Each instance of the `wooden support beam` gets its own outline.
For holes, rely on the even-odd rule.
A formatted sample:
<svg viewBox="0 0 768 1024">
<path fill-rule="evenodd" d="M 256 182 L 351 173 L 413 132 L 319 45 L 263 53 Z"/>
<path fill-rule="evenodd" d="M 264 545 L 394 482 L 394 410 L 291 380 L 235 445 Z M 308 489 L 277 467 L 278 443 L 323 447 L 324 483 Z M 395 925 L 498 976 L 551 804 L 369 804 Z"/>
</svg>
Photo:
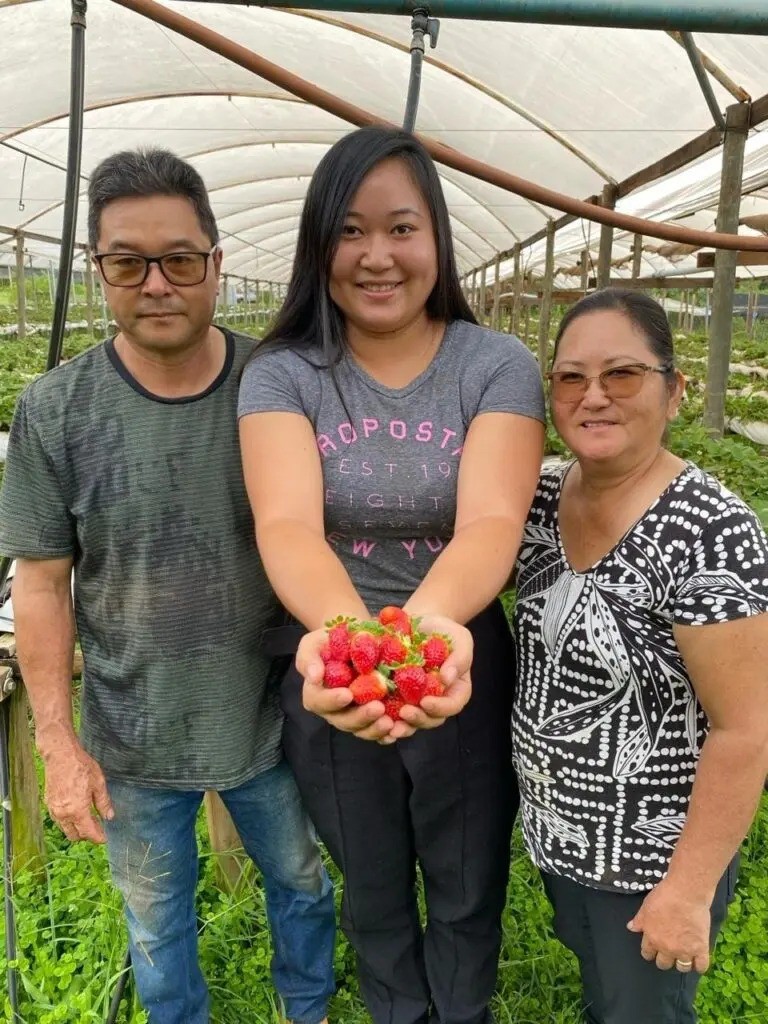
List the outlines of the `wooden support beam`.
<svg viewBox="0 0 768 1024">
<path fill-rule="evenodd" d="M 86 311 L 88 327 L 88 332 L 92 338 L 94 335 L 94 293 L 93 264 L 89 254 L 87 253 L 85 263 L 85 278 L 86 300 Z"/>
<path fill-rule="evenodd" d="M 554 268 L 555 228 L 554 222 L 549 222 L 546 243 L 545 269 L 539 316 L 538 355 L 539 366 L 542 377 L 547 371 L 549 347 L 549 333 L 551 314 Z"/>
<path fill-rule="evenodd" d="M 244 851 L 242 842 L 230 815 L 218 794 L 214 792 L 206 792 L 204 799 L 206 818 L 212 852 L 217 856 L 216 873 L 217 884 L 226 892 L 238 892 L 245 883 L 248 866 L 250 862 Z"/>
<path fill-rule="evenodd" d="M 724 430 L 725 398 L 729 369 L 737 256 L 735 251 L 719 250 L 716 255 L 712 304 L 711 328 L 709 334 L 709 352 L 703 424 L 713 434 L 722 436 Z M 718 231 L 737 231 L 738 227 L 745 146 L 750 123 L 749 108 L 742 104 L 733 104 L 726 109 L 726 130 L 724 138 L 721 183 L 716 227 Z"/>
<path fill-rule="evenodd" d="M 13 847 L 12 871 L 15 875 L 22 871 L 31 871 L 43 878 L 46 859 L 46 849 L 38 784 L 34 758 L 32 735 L 29 718 L 29 706 L 25 689 L 14 677 L 14 669 L 9 665 L 0 667 L 0 691 L 5 699 L 2 714 L 8 718 L 8 759 Z"/>
<path fill-rule="evenodd" d="M 768 252 L 764 253 L 739 252 L 734 255 L 736 255 L 735 266 L 763 266 L 768 265 Z M 697 268 L 709 269 L 714 267 L 716 262 L 716 253 L 705 251 L 697 253 Z"/>
<path fill-rule="evenodd" d="M 500 296 L 501 288 L 500 271 L 501 257 L 497 254 L 494 265 L 495 271 L 495 276 L 493 290 L 493 298 L 490 327 L 494 330 L 499 330 L 500 326 Z"/>
<path fill-rule="evenodd" d="M 480 302 L 479 319 L 480 323 L 484 325 L 486 321 L 487 299 L 487 264 L 483 264 L 480 273 Z"/>
<path fill-rule="evenodd" d="M 24 235 L 20 233 L 16 237 L 15 247 L 16 261 L 17 312 L 17 338 L 22 341 L 26 335 L 26 290 L 25 283 L 26 279 L 24 261 Z"/>
<path fill-rule="evenodd" d="M 613 228 L 609 225 L 602 224 L 600 228 L 600 238 L 597 271 L 598 288 L 606 288 L 610 278 L 613 236 Z M 617 187 L 607 183 L 603 189 L 601 203 L 603 207 L 613 209 L 617 196 Z"/>
<path fill-rule="evenodd" d="M 640 278 L 642 269 L 642 248 L 643 236 L 639 234 L 635 234 L 633 239 L 632 258 L 632 279 L 636 280 Z"/>
<path fill-rule="evenodd" d="M 636 288 L 649 290 L 654 289 L 678 289 L 687 287 L 709 289 L 713 287 L 714 277 L 648 277 L 635 279 L 618 277 L 611 278 L 608 285 L 612 287 Z M 596 277 L 590 277 L 589 282 L 589 288 L 593 290 L 597 285 Z"/>
<path fill-rule="evenodd" d="M 521 254 L 521 249 L 520 245 L 516 245 L 513 251 L 513 298 L 511 318 L 511 332 L 515 335 L 519 334 L 520 301 L 523 289 Z"/>
</svg>

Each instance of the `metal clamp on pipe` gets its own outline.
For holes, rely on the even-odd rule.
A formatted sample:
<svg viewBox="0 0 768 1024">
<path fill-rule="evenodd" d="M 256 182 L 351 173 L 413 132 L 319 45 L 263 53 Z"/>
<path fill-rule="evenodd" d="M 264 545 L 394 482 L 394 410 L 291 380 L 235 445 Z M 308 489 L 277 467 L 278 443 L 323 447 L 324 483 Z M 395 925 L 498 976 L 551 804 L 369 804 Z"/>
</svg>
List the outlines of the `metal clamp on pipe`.
<svg viewBox="0 0 768 1024">
<path fill-rule="evenodd" d="M 439 20 L 429 16 L 428 8 L 417 8 L 413 13 L 411 24 L 412 38 L 410 49 L 411 57 L 411 66 L 409 84 L 403 126 L 404 130 L 411 132 L 414 130 L 419 100 L 422 64 L 425 47 L 424 36 L 428 35 L 432 49 L 436 46 L 439 30 Z"/>
</svg>

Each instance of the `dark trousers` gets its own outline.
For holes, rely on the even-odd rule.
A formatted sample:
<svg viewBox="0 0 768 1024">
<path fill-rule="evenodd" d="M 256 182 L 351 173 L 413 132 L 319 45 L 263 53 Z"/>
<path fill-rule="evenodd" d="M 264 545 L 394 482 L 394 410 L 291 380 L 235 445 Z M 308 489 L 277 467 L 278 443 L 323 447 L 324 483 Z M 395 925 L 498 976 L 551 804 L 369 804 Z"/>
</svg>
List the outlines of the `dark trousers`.
<svg viewBox="0 0 768 1024">
<path fill-rule="evenodd" d="M 514 675 L 514 650 L 502 607 L 496 602 L 469 624 L 475 640 L 472 697 L 464 711 L 438 728 L 386 747 L 339 732 L 301 707 L 301 681 L 293 669 L 287 675 L 283 686 L 285 716 L 284 747 L 310 816 L 345 880 L 341 924 L 357 955 L 360 990 L 375 1024 L 492 1024 L 489 1006 L 495 986 L 509 867 L 510 836 L 518 799 L 511 761 L 509 725 Z M 422 929 L 416 891 L 417 863 L 422 876 L 426 903 L 426 926 Z"/>
<path fill-rule="evenodd" d="M 585 1024 L 696 1024 L 694 1001 L 700 975 L 694 972 L 682 973 L 674 969 L 662 971 L 652 962 L 645 961 L 640 954 L 642 935 L 628 931 L 626 926 L 639 910 L 645 893 L 629 894 L 594 889 L 561 877 L 542 872 L 545 890 L 555 912 L 554 927 L 557 938 L 578 957 L 583 988 Z M 738 867 L 737 857 L 719 883 L 712 906 L 711 944 L 713 948 L 734 890 Z"/>
</svg>

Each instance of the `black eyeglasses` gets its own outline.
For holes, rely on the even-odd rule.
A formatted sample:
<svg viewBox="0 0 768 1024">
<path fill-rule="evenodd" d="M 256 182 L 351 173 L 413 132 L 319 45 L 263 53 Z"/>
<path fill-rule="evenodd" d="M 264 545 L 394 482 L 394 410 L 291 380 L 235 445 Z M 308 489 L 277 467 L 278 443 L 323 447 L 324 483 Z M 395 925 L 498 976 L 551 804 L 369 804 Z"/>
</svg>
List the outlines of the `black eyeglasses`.
<svg viewBox="0 0 768 1024">
<path fill-rule="evenodd" d="M 207 252 L 182 251 L 169 253 L 159 257 L 148 257 L 132 253 L 124 253 L 118 252 L 93 255 L 107 284 L 118 287 L 136 287 L 142 285 L 148 277 L 150 264 L 157 264 L 161 272 L 168 282 L 177 286 L 193 286 L 201 283 L 206 279 L 209 257 L 216 251 L 216 246 Z"/>
<path fill-rule="evenodd" d="M 550 392 L 553 399 L 559 401 L 579 401 L 586 393 L 592 381 L 597 380 L 603 392 L 611 399 L 632 397 L 640 391 L 647 374 L 652 372 L 666 374 L 672 371 L 672 365 L 652 366 L 640 363 L 635 363 L 612 367 L 595 376 L 587 376 L 581 372 L 568 370 L 551 372 L 545 375 L 550 385 Z"/>
</svg>

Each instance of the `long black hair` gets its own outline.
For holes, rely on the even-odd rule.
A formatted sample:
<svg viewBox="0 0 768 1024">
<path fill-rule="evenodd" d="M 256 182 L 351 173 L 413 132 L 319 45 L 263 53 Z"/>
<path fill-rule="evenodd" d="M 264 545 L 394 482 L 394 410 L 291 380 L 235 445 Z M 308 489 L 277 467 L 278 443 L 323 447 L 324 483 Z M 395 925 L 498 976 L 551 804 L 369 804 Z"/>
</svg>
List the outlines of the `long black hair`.
<svg viewBox="0 0 768 1024">
<path fill-rule="evenodd" d="M 285 299 L 273 325 L 262 340 L 256 354 L 283 343 L 295 348 L 320 344 L 327 364 L 332 367 L 342 355 L 345 344 L 344 318 L 329 296 L 328 283 L 332 263 L 350 205 L 365 176 L 382 161 L 393 158 L 400 159 L 406 164 L 430 211 L 437 250 L 437 281 L 427 300 L 426 311 L 430 318 L 448 323 L 458 319 L 477 322 L 461 289 L 454 251 L 448 210 L 436 168 L 426 148 L 410 133 L 392 127 L 372 126 L 359 129 L 345 136 L 333 145 L 318 164 L 310 182 L 302 211 L 292 272 Z"/>
</svg>

